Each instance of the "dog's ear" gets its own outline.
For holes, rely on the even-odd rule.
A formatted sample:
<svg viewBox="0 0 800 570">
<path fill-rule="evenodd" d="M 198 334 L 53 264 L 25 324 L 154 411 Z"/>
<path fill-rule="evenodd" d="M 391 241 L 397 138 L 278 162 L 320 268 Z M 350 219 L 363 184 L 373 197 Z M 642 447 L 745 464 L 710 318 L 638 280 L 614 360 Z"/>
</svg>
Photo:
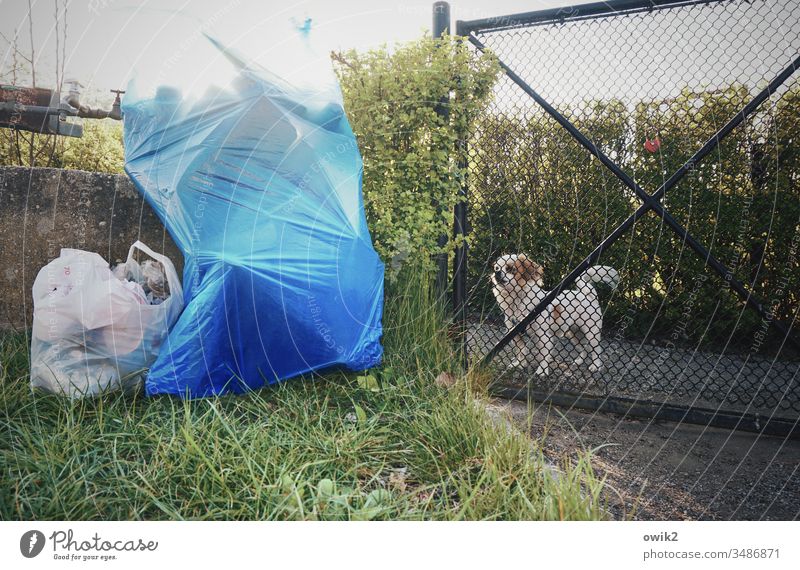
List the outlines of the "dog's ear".
<svg viewBox="0 0 800 570">
<path fill-rule="evenodd" d="M 518 259 L 519 269 L 518 274 L 526 281 L 532 281 L 541 287 L 544 281 L 542 281 L 544 273 L 543 267 L 537 263 L 532 261 L 525 254 L 519 254 Z"/>
</svg>

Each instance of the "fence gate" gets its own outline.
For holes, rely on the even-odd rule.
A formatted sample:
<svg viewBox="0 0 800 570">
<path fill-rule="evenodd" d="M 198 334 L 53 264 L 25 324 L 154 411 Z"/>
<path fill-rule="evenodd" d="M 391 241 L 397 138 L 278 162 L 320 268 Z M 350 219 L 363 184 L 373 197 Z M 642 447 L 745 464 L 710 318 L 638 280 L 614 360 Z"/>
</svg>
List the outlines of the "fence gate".
<svg viewBox="0 0 800 570">
<path fill-rule="evenodd" d="M 800 298 L 800 72 L 800 3 L 795 0 L 621 0 L 458 23 L 455 31 L 479 51 L 491 50 L 504 70 L 490 106 L 464 138 L 469 157 L 465 204 L 456 209 L 455 229 L 469 234 L 469 245 L 456 253 L 453 299 L 464 328 L 464 347 L 470 359 L 488 364 L 494 372 L 497 393 L 588 409 L 796 436 L 800 407 L 800 340 L 796 327 Z"/>
</svg>

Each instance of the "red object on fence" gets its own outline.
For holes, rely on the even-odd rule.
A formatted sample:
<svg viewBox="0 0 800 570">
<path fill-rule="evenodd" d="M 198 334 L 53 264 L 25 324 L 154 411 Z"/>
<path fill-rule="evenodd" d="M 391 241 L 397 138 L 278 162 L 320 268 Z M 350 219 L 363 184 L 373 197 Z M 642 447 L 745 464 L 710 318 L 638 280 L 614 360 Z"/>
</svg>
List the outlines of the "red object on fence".
<svg viewBox="0 0 800 570">
<path fill-rule="evenodd" d="M 661 145 L 660 137 L 656 137 L 653 139 L 646 139 L 644 144 L 644 148 L 650 153 L 654 153 L 658 151 Z"/>
</svg>

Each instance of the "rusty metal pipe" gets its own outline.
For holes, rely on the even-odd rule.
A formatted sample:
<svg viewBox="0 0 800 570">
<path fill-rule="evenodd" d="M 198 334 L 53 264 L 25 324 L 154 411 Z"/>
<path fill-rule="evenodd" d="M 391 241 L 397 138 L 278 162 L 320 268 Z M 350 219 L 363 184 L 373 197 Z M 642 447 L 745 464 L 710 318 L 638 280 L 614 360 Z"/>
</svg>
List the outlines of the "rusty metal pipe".
<svg viewBox="0 0 800 570">
<path fill-rule="evenodd" d="M 117 120 L 121 120 L 122 116 L 120 102 L 120 95 L 121 91 L 115 91 L 117 95 L 111 110 L 98 109 L 87 106 L 80 103 L 79 93 L 76 91 L 71 91 L 64 101 L 70 106 L 76 109 L 78 117 L 100 119 L 109 118 Z"/>
</svg>

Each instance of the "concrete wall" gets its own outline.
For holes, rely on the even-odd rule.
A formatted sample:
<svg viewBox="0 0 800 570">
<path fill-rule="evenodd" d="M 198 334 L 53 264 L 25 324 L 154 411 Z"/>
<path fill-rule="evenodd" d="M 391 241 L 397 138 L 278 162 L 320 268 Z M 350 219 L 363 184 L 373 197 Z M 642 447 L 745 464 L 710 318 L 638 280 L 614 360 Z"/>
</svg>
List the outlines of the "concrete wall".
<svg viewBox="0 0 800 570">
<path fill-rule="evenodd" d="M 138 239 L 157 251 L 165 254 L 173 260 L 180 274 L 183 266 L 183 259 L 166 230 L 126 176 L 44 168 L 0 167 L 0 328 L 22 330 L 31 325 L 32 306 L 31 287 L 39 269 L 58 255 L 62 246 L 97 252 L 112 264 L 125 259 L 130 245 Z"/>
</svg>

